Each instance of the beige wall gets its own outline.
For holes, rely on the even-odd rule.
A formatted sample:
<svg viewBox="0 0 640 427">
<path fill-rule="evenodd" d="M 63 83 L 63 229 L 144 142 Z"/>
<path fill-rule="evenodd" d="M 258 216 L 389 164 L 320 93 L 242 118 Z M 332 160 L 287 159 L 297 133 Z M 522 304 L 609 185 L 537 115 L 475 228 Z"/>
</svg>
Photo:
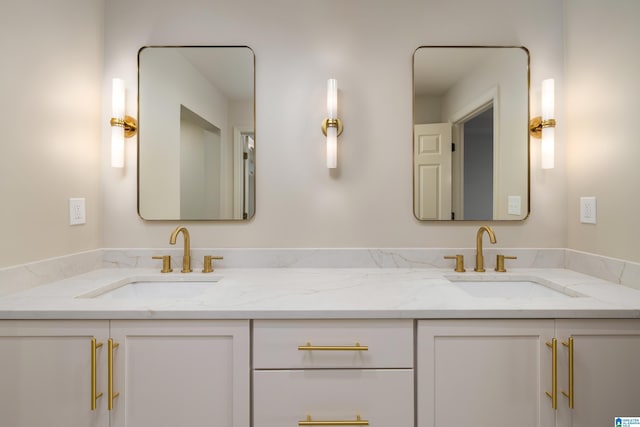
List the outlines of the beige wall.
<svg viewBox="0 0 640 427">
<path fill-rule="evenodd" d="M 256 54 L 257 184 L 257 209 L 255 218 L 247 223 L 188 223 L 195 247 L 472 247 L 478 224 L 420 223 L 412 215 L 412 144 L 411 95 L 412 55 L 417 46 L 433 44 L 524 45 L 531 50 L 533 93 L 539 92 L 539 82 L 548 76 L 563 80 L 562 3 L 555 0 L 537 2 L 506 0 L 479 2 L 475 0 L 442 1 L 428 0 L 334 0 L 316 1 L 282 0 L 203 1 L 111 0 L 105 12 L 105 74 L 103 83 L 104 105 L 108 105 L 110 77 L 123 76 L 132 95 L 136 93 L 137 76 L 136 53 L 142 45 L 176 44 L 249 45 Z M 136 153 L 134 141 L 127 142 L 127 168 L 124 172 L 108 168 L 108 128 L 106 115 L 103 120 L 104 247 L 166 247 L 175 222 L 144 222 L 136 216 Z M 539 143 L 532 148 L 532 216 L 524 222 L 494 225 L 501 247 L 566 247 L 566 188 L 564 162 L 564 140 L 560 136 L 557 149 L 558 168 L 549 172 L 539 170 Z M 340 95 L 339 113 L 346 127 L 339 141 L 339 169 L 333 174 L 326 169 L 320 124 L 325 115 L 326 79 L 337 77 Z M 135 99 L 129 98 L 129 109 L 135 113 Z M 539 103 L 534 99 L 531 108 L 539 110 Z M 558 122 L 565 123 L 560 108 Z"/>
<path fill-rule="evenodd" d="M 640 182 L 640 145 L 633 129 L 640 112 L 637 101 L 639 60 L 636 46 L 640 38 L 636 23 L 640 6 L 636 0 L 592 1 L 577 0 L 513 1 L 358 0 L 317 2 L 244 0 L 219 2 L 139 0 L 111 0 L 103 12 L 102 0 L 22 1 L 7 6 L 0 15 L 0 43 L 4 57 L 0 86 L 3 132 L 0 142 L 0 220 L 4 227 L 0 248 L 0 267 L 101 247 L 165 247 L 174 222 L 144 222 L 136 216 L 136 143 L 127 141 L 127 168 L 123 171 L 109 168 L 108 119 L 111 77 L 120 76 L 127 80 L 129 112 L 135 115 L 138 47 L 149 44 L 247 44 L 255 50 L 257 67 L 257 215 L 249 223 L 190 223 L 194 246 L 245 247 L 470 247 L 477 224 L 419 223 L 412 216 L 411 194 L 411 56 L 416 46 L 430 44 L 522 44 L 531 50 L 532 114 L 539 113 L 539 82 L 546 77 L 556 77 L 558 122 L 555 170 L 539 170 L 539 144 L 532 143 L 531 218 L 521 223 L 495 224 L 500 247 L 567 247 L 640 262 L 639 237 L 633 194 Z M 324 115 L 325 84 L 328 77 L 337 77 L 340 85 L 340 113 L 346 128 L 340 140 L 340 170 L 330 174 L 324 166 L 323 143 L 319 125 Z M 67 226 L 67 198 L 87 197 L 88 224 L 74 227 Z M 578 197 L 598 196 L 598 225 L 581 225 L 578 221 Z M 333 19 L 332 32 L 324 30 L 327 21 Z"/>
<path fill-rule="evenodd" d="M 636 0 L 566 0 L 566 91 L 567 95 L 568 185 L 568 244 L 569 248 L 640 262 L 640 166 L 640 141 L 637 125 L 640 114 L 640 49 L 640 3 Z M 579 224 L 579 200 L 580 196 L 597 196 L 597 225 Z"/>
<path fill-rule="evenodd" d="M 23 0 L 15 2 L 4 2 L 0 16 L 0 50 L 3 54 L 0 72 L 0 120 L 2 131 L 0 138 L 0 222 L 2 229 L 0 240 L 0 267 L 12 265 L 101 247 L 102 217 L 100 180 L 101 114 L 103 51 L 103 0 Z M 68 226 L 68 201 L 69 197 L 86 197 L 87 225 Z"/>
</svg>

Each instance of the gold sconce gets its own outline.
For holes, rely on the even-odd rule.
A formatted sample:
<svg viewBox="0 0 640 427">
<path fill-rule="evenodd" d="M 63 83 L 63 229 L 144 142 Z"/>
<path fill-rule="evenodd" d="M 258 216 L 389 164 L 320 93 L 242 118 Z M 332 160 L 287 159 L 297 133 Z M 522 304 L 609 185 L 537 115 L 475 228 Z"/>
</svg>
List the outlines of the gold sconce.
<svg viewBox="0 0 640 427">
<path fill-rule="evenodd" d="M 329 79 L 327 85 L 327 107 L 328 117 L 322 123 L 322 131 L 327 139 L 327 168 L 333 169 L 337 167 L 337 137 L 343 132 L 343 126 L 342 122 L 337 116 L 337 79 Z"/>
<path fill-rule="evenodd" d="M 547 79 L 542 82 L 542 115 L 531 119 L 529 125 L 529 132 L 532 137 L 541 139 L 541 165 L 542 169 L 554 169 L 554 152 L 555 148 L 554 138 L 556 122 L 554 109 L 554 79 Z"/>
<path fill-rule="evenodd" d="M 112 84 L 112 116 L 110 123 L 112 128 L 111 147 L 111 165 L 115 168 L 124 168 L 124 139 L 132 137 L 137 134 L 137 121 L 132 117 L 125 114 L 125 87 L 123 79 L 114 78 Z"/>
</svg>

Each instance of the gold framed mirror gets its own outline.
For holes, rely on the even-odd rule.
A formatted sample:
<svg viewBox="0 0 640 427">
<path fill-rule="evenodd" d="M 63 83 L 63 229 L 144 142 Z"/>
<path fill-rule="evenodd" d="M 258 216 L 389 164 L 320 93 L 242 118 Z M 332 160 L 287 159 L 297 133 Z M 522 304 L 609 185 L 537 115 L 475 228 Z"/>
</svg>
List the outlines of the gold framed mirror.
<svg viewBox="0 0 640 427">
<path fill-rule="evenodd" d="M 482 46 L 420 46 L 413 54 L 413 173 L 414 215 L 419 220 L 524 220 L 530 212 L 529 188 L 529 53 L 526 48 L 517 46 L 486 47 Z"/>
<path fill-rule="evenodd" d="M 248 220 L 255 214 L 255 55 L 248 46 L 145 46 L 138 51 L 138 215 L 146 220 Z"/>
</svg>

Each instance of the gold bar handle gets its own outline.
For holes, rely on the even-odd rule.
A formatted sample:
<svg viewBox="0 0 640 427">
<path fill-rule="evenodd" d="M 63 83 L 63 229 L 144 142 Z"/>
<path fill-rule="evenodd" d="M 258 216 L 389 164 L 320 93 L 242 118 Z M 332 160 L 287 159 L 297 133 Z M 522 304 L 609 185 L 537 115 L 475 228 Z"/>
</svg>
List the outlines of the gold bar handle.
<svg viewBox="0 0 640 427">
<path fill-rule="evenodd" d="M 298 346 L 298 350 L 303 351 L 368 351 L 368 346 L 363 346 L 357 341 L 354 346 L 314 346 L 309 342 L 307 342 L 306 345 Z"/>
<path fill-rule="evenodd" d="M 113 402 L 115 398 L 119 396 L 119 392 L 114 393 L 113 380 L 114 367 L 113 366 L 113 353 L 114 349 L 118 347 L 119 343 L 114 342 L 111 338 L 108 341 L 108 409 L 110 412 L 113 408 Z"/>
<path fill-rule="evenodd" d="M 546 392 L 544 393 L 551 398 L 552 402 L 552 407 L 554 410 L 557 409 L 557 339 L 553 337 L 551 343 L 547 342 L 546 345 L 552 349 L 552 393 Z"/>
<path fill-rule="evenodd" d="M 312 420 L 310 415 L 307 415 L 306 420 L 298 421 L 298 426 L 369 426 L 369 420 L 362 420 L 360 415 L 357 415 L 356 420 L 327 420 L 323 421 L 317 420 Z"/>
<path fill-rule="evenodd" d="M 568 405 L 570 409 L 574 409 L 574 340 L 571 336 L 567 342 L 562 342 L 563 346 L 568 347 L 568 393 L 562 391 L 563 395 L 568 398 Z"/>
<path fill-rule="evenodd" d="M 98 343 L 96 338 L 92 338 L 91 343 L 91 410 L 94 411 L 97 406 L 97 399 L 103 396 L 103 392 L 97 393 L 97 383 L 96 350 L 104 345 L 102 342 Z"/>
</svg>

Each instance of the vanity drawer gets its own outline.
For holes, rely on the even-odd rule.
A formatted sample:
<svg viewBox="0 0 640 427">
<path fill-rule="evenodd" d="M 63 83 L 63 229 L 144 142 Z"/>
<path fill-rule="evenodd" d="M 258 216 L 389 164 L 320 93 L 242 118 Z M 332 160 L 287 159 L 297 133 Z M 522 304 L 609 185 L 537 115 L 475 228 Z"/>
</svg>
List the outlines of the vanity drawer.
<svg viewBox="0 0 640 427">
<path fill-rule="evenodd" d="M 253 330 L 253 369 L 293 369 L 316 368 L 413 368 L 413 321 L 405 319 L 375 320 L 264 320 L 254 321 Z"/>
<path fill-rule="evenodd" d="M 254 371 L 254 427 L 298 427 L 300 421 L 307 421 L 307 416 L 313 421 L 355 421 L 359 415 L 361 422 L 368 421 L 368 426 L 414 427 L 414 404 L 413 369 L 387 370 L 305 370 Z"/>
</svg>

